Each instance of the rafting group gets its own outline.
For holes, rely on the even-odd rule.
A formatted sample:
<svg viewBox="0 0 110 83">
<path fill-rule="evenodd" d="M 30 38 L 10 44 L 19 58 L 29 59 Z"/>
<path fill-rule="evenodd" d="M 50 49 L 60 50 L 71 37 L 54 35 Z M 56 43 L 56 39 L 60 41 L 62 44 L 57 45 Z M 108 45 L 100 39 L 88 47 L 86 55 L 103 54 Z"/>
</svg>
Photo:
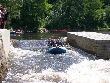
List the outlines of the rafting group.
<svg viewBox="0 0 110 83">
<path fill-rule="evenodd" d="M 48 40 L 48 44 L 47 45 L 49 48 L 47 52 L 47 53 L 54 54 L 59 54 L 66 53 L 67 49 L 66 50 L 65 44 L 60 38 L 56 39 L 53 39 L 49 38 Z"/>
<path fill-rule="evenodd" d="M 60 38 L 56 39 L 53 39 L 49 38 L 48 41 L 48 46 L 51 47 L 63 47 L 64 45 L 64 44 L 61 40 Z"/>
</svg>

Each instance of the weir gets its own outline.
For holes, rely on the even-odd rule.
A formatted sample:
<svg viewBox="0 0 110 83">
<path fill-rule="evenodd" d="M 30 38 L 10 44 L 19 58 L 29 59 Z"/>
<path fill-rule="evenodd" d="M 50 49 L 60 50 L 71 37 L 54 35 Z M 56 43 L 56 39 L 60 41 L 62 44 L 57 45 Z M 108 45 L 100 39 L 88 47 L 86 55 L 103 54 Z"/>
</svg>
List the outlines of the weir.
<svg viewBox="0 0 110 83">
<path fill-rule="evenodd" d="M 8 56 L 10 48 L 10 31 L 6 29 L 0 29 L 0 79 L 2 80 L 4 78 L 4 74 L 7 70 L 8 66 Z"/>
<path fill-rule="evenodd" d="M 93 32 L 68 32 L 67 34 L 68 42 L 73 46 L 78 47 L 88 52 L 90 52 L 96 54 L 97 57 L 104 59 L 109 59 L 110 57 L 110 35 L 109 34 L 105 34 Z"/>
</svg>

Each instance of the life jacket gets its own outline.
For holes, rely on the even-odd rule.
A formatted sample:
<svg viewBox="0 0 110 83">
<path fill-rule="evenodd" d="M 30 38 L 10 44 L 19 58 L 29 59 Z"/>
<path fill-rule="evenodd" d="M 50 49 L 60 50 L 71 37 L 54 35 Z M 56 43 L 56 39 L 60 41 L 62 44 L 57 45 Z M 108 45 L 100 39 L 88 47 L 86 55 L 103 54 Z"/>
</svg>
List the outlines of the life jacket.
<svg viewBox="0 0 110 83">
<path fill-rule="evenodd" d="M 3 23 L 2 16 L 2 15 L 1 13 L 0 15 L 0 23 Z M 2 9 L 0 7 L 0 14 L 2 11 Z"/>
</svg>

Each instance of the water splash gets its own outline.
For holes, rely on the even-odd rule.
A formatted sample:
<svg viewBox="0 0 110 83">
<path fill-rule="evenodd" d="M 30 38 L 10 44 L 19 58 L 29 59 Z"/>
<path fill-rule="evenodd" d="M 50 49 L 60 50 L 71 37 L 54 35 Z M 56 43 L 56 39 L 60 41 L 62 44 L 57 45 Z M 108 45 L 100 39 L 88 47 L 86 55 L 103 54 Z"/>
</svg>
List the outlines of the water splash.
<svg viewBox="0 0 110 83">
<path fill-rule="evenodd" d="M 16 47 L 11 46 L 10 50 L 9 59 L 9 67 L 7 75 L 3 82 L 4 83 L 110 83 L 110 79 L 109 75 L 110 73 L 110 60 L 108 60 L 96 59 L 96 57 L 81 50 L 76 48 L 72 48 L 72 51 L 70 51 L 66 52 L 68 53 L 55 55 L 51 54 L 47 54 L 46 55 L 45 50 L 41 50 L 41 48 L 34 50 L 21 49 L 27 45 L 28 48 L 27 42 L 29 44 L 31 44 L 31 42 L 38 42 L 37 40 L 32 41 L 20 40 L 19 45 L 19 46 L 15 48 Z M 39 44 L 43 46 L 45 44 L 41 44 L 45 41 L 40 41 L 38 45 L 35 44 L 37 43 L 34 43 L 37 47 Z M 32 46 L 34 46 L 33 44 Z"/>
</svg>

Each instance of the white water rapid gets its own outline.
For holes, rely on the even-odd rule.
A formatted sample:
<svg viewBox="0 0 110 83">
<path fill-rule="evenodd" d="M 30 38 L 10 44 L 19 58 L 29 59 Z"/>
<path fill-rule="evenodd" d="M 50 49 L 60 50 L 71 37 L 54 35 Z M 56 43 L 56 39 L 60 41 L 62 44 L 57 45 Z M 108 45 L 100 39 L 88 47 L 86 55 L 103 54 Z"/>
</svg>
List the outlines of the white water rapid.
<svg viewBox="0 0 110 83">
<path fill-rule="evenodd" d="M 9 66 L 7 74 L 4 80 L 3 79 L 3 83 L 110 83 L 110 60 L 96 59 L 96 57 L 81 50 L 76 48 L 72 48 L 72 51 L 67 51 L 67 53 L 63 54 L 54 55 L 45 53 L 46 49 L 44 45 L 46 44 L 45 40 L 15 40 L 16 43 L 17 41 L 18 46 L 16 47 L 11 46 L 10 49 L 11 49 L 9 55 L 9 63 L 8 61 Z"/>
</svg>

